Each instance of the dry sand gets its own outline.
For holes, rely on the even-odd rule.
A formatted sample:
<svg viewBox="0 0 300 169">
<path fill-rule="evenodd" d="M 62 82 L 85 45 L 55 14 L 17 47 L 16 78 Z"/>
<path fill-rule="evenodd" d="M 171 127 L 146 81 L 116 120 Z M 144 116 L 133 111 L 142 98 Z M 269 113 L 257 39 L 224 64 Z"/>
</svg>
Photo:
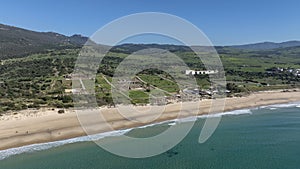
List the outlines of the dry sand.
<svg viewBox="0 0 300 169">
<path fill-rule="evenodd" d="M 119 107 L 119 112 L 117 108 L 103 108 L 91 110 L 78 111 L 78 115 L 71 109 L 65 110 L 65 114 L 57 114 L 58 109 L 45 108 L 37 110 L 24 110 L 7 114 L 0 117 L 0 149 L 6 149 L 36 143 L 40 143 L 66 139 L 86 135 L 79 122 L 85 125 L 87 129 L 91 129 L 89 134 L 99 133 L 109 131 L 116 129 L 133 128 L 131 127 L 141 126 L 152 123 L 190 116 L 194 116 L 203 114 L 220 112 L 223 103 L 222 101 L 214 102 L 216 100 L 204 100 L 197 102 L 191 102 L 171 104 L 164 107 L 157 106 L 129 107 L 133 109 L 121 109 L 125 107 Z M 225 104 L 224 111 L 227 111 L 260 106 L 300 101 L 300 90 L 290 92 L 273 91 L 257 92 L 245 97 L 233 98 L 225 98 Z M 211 112 L 210 112 L 212 103 L 214 108 L 218 108 Z M 80 117 L 80 122 L 79 121 L 77 115 Z"/>
</svg>

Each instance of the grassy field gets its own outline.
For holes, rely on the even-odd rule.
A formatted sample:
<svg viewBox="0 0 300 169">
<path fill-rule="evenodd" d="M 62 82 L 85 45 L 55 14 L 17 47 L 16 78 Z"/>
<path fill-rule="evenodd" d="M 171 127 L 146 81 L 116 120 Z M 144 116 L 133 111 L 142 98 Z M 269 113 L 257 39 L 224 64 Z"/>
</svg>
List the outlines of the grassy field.
<svg viewBox="0 0 300 169">
<path fill-rule="evenodd" d="M 155 75 L 139 74 L 138 76 L 144 81 L 148 84 L 149 84 L 164 91 L 166 91 L 166 93 L 174 93 L 179 92 L 179 88 L 177 84 L 171 79 L 167 79 L 160 76 L 164 76 L 162 75 Z"/>
</svg>

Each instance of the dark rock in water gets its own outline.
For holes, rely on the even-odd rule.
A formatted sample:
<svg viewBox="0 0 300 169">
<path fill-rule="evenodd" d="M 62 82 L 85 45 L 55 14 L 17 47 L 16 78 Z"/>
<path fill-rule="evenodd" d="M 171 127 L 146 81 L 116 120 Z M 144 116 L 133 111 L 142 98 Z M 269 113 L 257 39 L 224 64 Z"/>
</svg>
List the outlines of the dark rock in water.
<svg viewBox="0 0 300 169">
<path fill-rule="evenodd" d="M 173 157 L 174 155 L 178 155 L 179 153 L 179 152 L 172 150 L 170 150 L 165 153 L 169 156 L 167 157 Z"/>
</svg>

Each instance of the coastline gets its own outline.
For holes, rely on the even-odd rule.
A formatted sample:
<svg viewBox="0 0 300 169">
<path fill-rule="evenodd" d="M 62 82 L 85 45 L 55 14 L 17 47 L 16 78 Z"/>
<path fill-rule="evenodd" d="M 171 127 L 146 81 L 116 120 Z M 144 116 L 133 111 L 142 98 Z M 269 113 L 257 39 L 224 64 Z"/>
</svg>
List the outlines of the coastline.
<svg viewBox="0 0 300 169">
<path fill-rule="evenodd" d="M 3 115 L 0 119 L 0 150 L 3 150 L 11 148 L 34 144 L 51 142 L 85 136 L 86 134 L 80 125 L 80 123 L 74 110 L 68 108 L 64 114 L 58 114 L 57 111 L 50 108 L 44 108 L 39 110 L 24 110 L 7 115 Z M 244 97 L 226 98 L 225 103 L 224 112 L 242 109 L 257 107 L 276 104 L 282 104 L 292 102 L 300 101 L 300 89 L 292 92 L 284 92 L 276 90 L 277 91 L 270 91 L 256 92 Z M 139 114 L 133 113 L 132 117 L 137 118 L 145 123 L 140 123 L 129 121 L 127 120 L 118 113 L 116 108 L 102 108 L 102 113 L 109 124 L 116 130 L 129 129 L 143 126 L 155 123 L 168 121 L 176 119 L 178 117 L 178 113 L 174 113 L 180 110 L 180 104 L 169 104 L 166 108 L 163 114 L 159 116 L 138 112 Z M 190 102 L 186 103 L 190 109 L 179 118 L 203 115 L 208 113 L 212 100 L 203 100 L 198 102 Z M 99 124 L 95 130 L 95 133 L 103 133 L 112 131 L 112 129 L 107 127 L 105 124 Z M 197 105 L 200 107 L 200 111 L 195 112 L 191 111 L 193 105 Z M 151 107 L 147 106 L 137 106 L 137 109 L 144 110 Z M 153 121 L 142 121 L 146 119 L 153 119 Z"/>
</svg>

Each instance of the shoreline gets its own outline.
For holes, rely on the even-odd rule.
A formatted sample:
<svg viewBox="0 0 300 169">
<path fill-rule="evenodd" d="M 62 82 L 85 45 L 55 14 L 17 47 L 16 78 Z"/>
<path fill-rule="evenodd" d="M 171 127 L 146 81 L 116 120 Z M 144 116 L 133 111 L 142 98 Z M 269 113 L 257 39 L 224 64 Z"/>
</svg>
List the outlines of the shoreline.
<svg viewBox="0 0 300 169">
<path fill-rule="evenodd" d="M 66 109 L 64 114 L 58 114 L 57 109 L 53 110 L 50 108 L 45 108 L 38 110 L 24 110 L 13 113 L 9 115 L 3 115 L 0 119 L 0 150 L 4 150 L 19 147 L 35 144 L 66 140 L 79 137 L 86 136 L 86 134 L 80 125 L 80 123 L 74 110 L 70 109 Z M 154 107 L 146 106 L 138 106 L 134 107 L 141 111 L 134 112 L 129 116 L 140 122 L 129 121 L 118 113 L 116 108 L 101 108 L 101 114 L 106 118 L 104 122 L 108 122 L 113 128 L 115 130 L 131 129 L 174 120 L 180 118 L 185 118 L 195 116 L 207 115 L 211 104 L 212 100 L 204 100 L 197 102 L 191 102 L 183 103 L 190 108 L 182 111 L 186 111 L 179 117 L 177 112 L 181 108 L 179 103 L 167 105 L 162 114 L 152 114 L 141 112 Z M 246 109 L 277 104 L 282 104 L 300 101 L 300 90 L 288 92 L 284 92 L 275 90 L 277 91 L 268 91 L 256 92 L 244 97 L 225 98 L 225 105 L 223 113 L 235 110 Z M 112 128 L 109 128 L 106 123 L 102 125 L 102 121 L 98 119 L 95 121 L 93 116 L 88 120 L 95 124 L 99 124 L 95 127 L 95 125 L 90 125 L 95 129 L 93 134 L 111 132 Z M 146 121 L 150 119 L 154 121 Z M 201 109 L 195 109 L 199 107 Z"/>
</svg>

